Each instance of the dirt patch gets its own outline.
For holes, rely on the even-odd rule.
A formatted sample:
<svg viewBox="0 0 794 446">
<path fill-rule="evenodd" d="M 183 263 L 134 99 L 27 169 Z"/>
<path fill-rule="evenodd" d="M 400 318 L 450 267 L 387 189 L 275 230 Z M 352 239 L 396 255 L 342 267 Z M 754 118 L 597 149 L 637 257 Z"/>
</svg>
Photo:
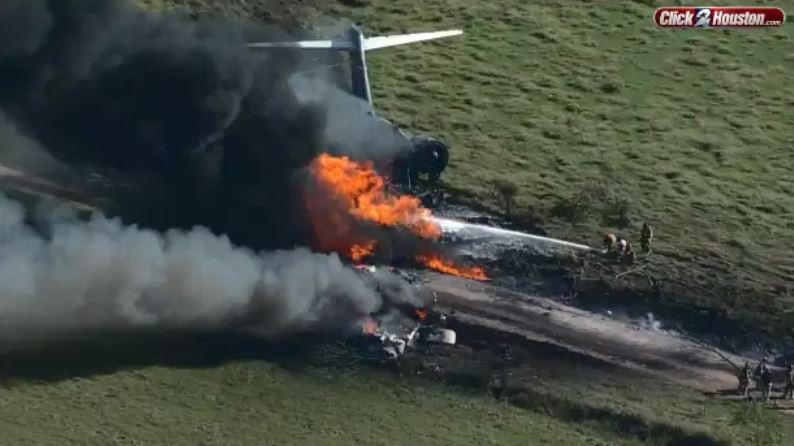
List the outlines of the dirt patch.
<svg viewBox="0 0 794 446">
<path fill-rule="evenodd" d="M 697 343 L 654 327 L 647 327 L 579 309 L 547 299 L 527 295 L 508 290 L 446 276 L 430 275 L 428 285 L 439 295 L 440 311 L 454 312 L 454 320 L 464 324 L 484 327 L 525 339 L 524 343 L 541 343 L 606 366 L 611 365 L 638 372 L 643 372 L 705 391 L 715 391 L 736 386 L 735 370 L 724 358 L 739 364 L 744 358 L 724 351 L 716 352 Z"/>
</svg>

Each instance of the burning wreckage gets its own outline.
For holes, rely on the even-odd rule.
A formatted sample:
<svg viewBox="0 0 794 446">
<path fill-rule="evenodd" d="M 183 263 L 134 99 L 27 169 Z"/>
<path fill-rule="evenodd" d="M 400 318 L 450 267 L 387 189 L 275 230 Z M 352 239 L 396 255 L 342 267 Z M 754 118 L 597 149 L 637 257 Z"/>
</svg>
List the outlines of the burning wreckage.
<svg viewBox="0 0 794 446">
<path fill-rule="evenodd" d="M 428 305 L 405 306 L 398 298 L 369 314 L 382 303 L 338 261 L 393 264 L 392 258 L 407 259 L 426 268 L 473 278 L 486 277 L 480 268 L 457 265 L 438 244 L 442 232 L 419 197 L 394 193 L 391 183 L 424 175 L 436 180 L 448 161 L 447 145 L 432 137 L 413 137 L 392 126 L 403 142 L 391 150 L 335 153 L 326 132 L 325 115 L 344 115 L 351 122 L 358 118 L 332 102 L 310 108 L 289 82 L 297 72 L 290 59 L 280 52 L 269 59 L 250 58 L 242 38 L 229 40 L 226 33 L 214 34 L 217 28 L 141 13 L 132 3 L 65 1 L 62 9 L 51 7 L 51 2 L 25 1 L 0 17 L 14 24 L 17 10 L 50 19 L 68 33 L 79 29 L 81 37 L 50 41 L 50 20 L 43 20 L 0 61 L 13 68 L 3 75 L 0 114 L 14 109 L 13 119 L 36 136 L 26 147 L 40 148 L 67 164 L 97 166 L 145 180 L 165 190 L 151 215 L 168 205 L 168 216 L 150 218 L 163 228 L 197 224 L 196 230 L 159 233 L 100 219 L 87 225 L 78 220 L 70 227 L 90 240 L 111 240 L 109 251 L 127 253 L 126 242 L 139 248 L 140 256 L 120 255 L 88 263 L 84 241 L 74 245 L 43 240 L 23 245 L 75 250 L 81 269 L 60 274 L 38 273 L 31 294 L 48 289 L 50 276 L 74 278 L 72 298 L 80 303 L 87 290 L 102 290 L 100 301 L 101 327 L 140 323 L 143 318 L 151 328 L 215 328 L 239 317 L 276 334 L 291 332 L 337 315 L 328 308 L 338 304 L 345 316 L 362 317 L 357 335 L 376 342 L 382 355 L 395 358 L 417 342 L 455 343 L 454 333 L 428 323 Z M 250 43 L 251 48 L 311 48 L 346 52 L 349 56 L 353 102 L 371 105 L 365 51 L 456 35 L 459 31 L 367 38 L 353 28 L 343 40 Z M 76 55 L 86 61 L 80 77 L 57 61 Z M 171 263 L 202 269 L 200 274 L 181 274 Z M 129 314 L 104 313 L 106 307 L 130 309 Z M 264 250 L 256 255 L 237 246 L 250 244 Z M 77 317 L 37 318 L 43 320 L 94 320 Z M 128 293 L 128 277 L 142 278 Z M 118 293 L 104 292 L 107 283 L 117 284 Z M 162 297 L 162 304 L 154 305 L 136 305 Z M 216 262 L 211 267 L 195 264 L 199 259 Z M 86 44 L 96 39 L 107 52 Z M 384 122 L 369 107 L 373 121 Z M 130 232 L 131 237 L 115 237 L 122 231 Z M 149 284 L 149 277 L 168 278 Z M 149 215 L 131 217 L 141 218 L 148 227 Z M 103 285 L 88 286 L 98 277 Z M 381 168 L 390 161 L 394 171 Z M 75 303 L 75 314 L 85 310 Z M 53 77 L 50 83 L 34 81 Z M 91 268 L 107 267 L 97 274 Z"/>
<path fill-rule="evenodd" d="M 378 313 L 363 316 L 355 328 L 352 341 L 354 346 L 365 359 L 382 360 L 395 360 L 403 356 L 409 348 L 419 345 L 456 345 L 456 331 L 444 327 L 446 318 L 443 314 L 431 322 L 430 309 L 437 300 L 435 293 L 431 292 L 429 296 L 423 291 L 421 281 L 417 275 L 404 272 L 389 266 L 389 272 L 396 274 L 416 291 L 417 296 L 424 294 L 423 303 L 418 306 L 407 304 L 387 304 Z M 366 280 L 379 272 L 379 266 L 359 264 L 354 267 Z"/>
<path fill-rule="evenodd" d="M 312 40 L 277 42 L 251 42 L 247 46 L 253 50 L 283 49 L 288 48 L 304 51 L 325 51 L 333 54 L 347 53 L 348 58 L 349 80 L 345 87 L 351 94 L 364 102 L 367 115 L 375 118 L 375 122 L 390 130 L 391 136 L 389 143 L 401 147 L 391 159 L 383 160 L 375 160 L 377 164 L 387 165 L 386 173 L 393 185 L 413 192 L 421 177 L 425 177 L 429 185 L 433 185 L 439 178 L 449 162 L 449 145 L 437 137 L 425 135 L 411 135 L 389 121 L 374 112 L 365 54 L 369 51 L 413 43 L 461 35 L 463 30 L 453 30 L 372 37 L 365 37 L 361 29 L 353 26 L 343 36 L 328 40 Z M 424 205 L 429 207 L 439 203 L 438 194 L 418 193 Z"/>
<path fill-rule="evenodd" d="M 437 300 L 435 294 L 424 288 L 419 276 L 391 266 L 366 265 L 361 262 L 374 261 L 381 263 L 417 266 L 446 274 L 482 281 L 488 280 L 485 270 L 477 266 L 460 265 L 436 245 L 442 238 L 442 229 L 417 197 L 391 193 L 384 177 L 378 175 L 370 163 L 358 163 L 347 158 L 322 154 L 312 164 L 309 169 L 314 179 L 328 195 L 308 208 L 312 212 L 320 213 L 312 217 L 319 251 L 337 252 L 353 264 L 355 270 L 366 281 L 371 280 L 375 289 L 382 295 L 383 305 L 375 314 L 361 315 L 354 330 L 352 344 L 360 355 L 367 359 L 394 360 L 403 356 L 409 348 L 419 345 L 456 345 L 456 332 L 445 327 L 445 319 L 441 314 L 431 318 L 431 307 Z M 390 273 L 409 286 L 416 300 L 391 302 L 387 291 L 379 288 L 384 283 L 376 279 L 384 272 Z M 365 224 L 372 224 L 387 231 L 368 232 Z M 392 234 L 397 239 L 391 240 L 383 234 Z M 334 203 L 329 207 L 324 207 L 322 203 Z M 336 223 L 328 226 L 327 221 Z"/>
</svg>

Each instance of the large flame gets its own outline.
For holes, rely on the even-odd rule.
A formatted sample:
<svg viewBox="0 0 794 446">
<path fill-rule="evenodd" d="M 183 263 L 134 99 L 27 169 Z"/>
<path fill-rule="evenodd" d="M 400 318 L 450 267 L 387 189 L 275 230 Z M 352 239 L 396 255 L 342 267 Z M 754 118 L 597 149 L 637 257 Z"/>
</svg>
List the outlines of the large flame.
<svg viewBox="0 0 794 446">
<path fill-rule="evenodd" d="M 405 195 L 394 195 L 387 193 L 385 180 L 375 172 L 371 163 L 358 163 L 346 157 L 336 157 L 326 154 L 320 154 L 309 167 L 315 178 L 325 185 L 336 197 L 346 204 L 348 212 L 355 217 L 389 227 L 398 227 L 403 228 L 420 237 L 437 240 L 441 235 L 441 228 L 429 218 L 431 211 L 422 207 L 420 199 Z"/>
<path fill-rule="evenodd" d="M 348 253 L 348 257 L 355 262 L 361 262 L 361 260 L 374 254 L 375 250 L 377 247 L 377 241 L 371 240 L 363 244 L 354 244 L 349 248 Z"/>
<path fill-rule="evenodd" d="M 416 256 L 416 260 L 427 267 L 446 274 L 468 278 L 481 281 L 486 281 L 490 279 L 486 274 L 483 268 L 477 267 L 462 267 L 454 265 L 453 263 L 438 256 L 434 255 L 425 255 L 421 254 Z"/>
<path fill-rule="evenodd" d="M 430 211 L 422 206 L 418 198 L 406 195 L 396 195 L 388 192 L 386 180 L 375 172 L 372 164 L 368 162 L 360 163 L 345 157 L 338 157 L 323 153 L 319 155 L 309 167 L 310 173 L 330 195 L 332 200 L 341 204 L 343 209 L 333 208 L 320 211 L 321 203 L 309 203 L 309 211 L 313 214 L 319 247 L 324 250 L 337 252 L 357 262 L 374 254 L 378 246 L 376 240 L 367 240 L 362 234 L 358 234 L 350 223 L 350 217 L 387 227 L 403 229 L 423 239 L 438 240 L 441 235 L 441 228 L 432 220 Z M 461 267 L 434 254 L 422 254 L 414 257 L 418 262 L 431 269 L 447 274 L 460 276 L 478 280 L 489 280 L 481 267 Z"/>
</svg>

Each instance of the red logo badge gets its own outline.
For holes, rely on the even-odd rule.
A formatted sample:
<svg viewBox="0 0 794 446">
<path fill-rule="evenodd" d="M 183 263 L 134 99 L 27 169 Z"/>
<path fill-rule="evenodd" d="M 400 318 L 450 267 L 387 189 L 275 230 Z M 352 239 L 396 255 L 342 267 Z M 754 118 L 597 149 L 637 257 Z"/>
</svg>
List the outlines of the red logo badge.
<svg viewBox="0 0 794 446">
<path fill-rule="evenodd" d="M 756 28 L 765 27 L 781 27 L 785 21 L 785 14 L 781 8 L 773 7 L 661 7 L 654 12 L 654 21 L 657 26 L 667 28 L 729 28 L 752 27 Z"/>
</svg>

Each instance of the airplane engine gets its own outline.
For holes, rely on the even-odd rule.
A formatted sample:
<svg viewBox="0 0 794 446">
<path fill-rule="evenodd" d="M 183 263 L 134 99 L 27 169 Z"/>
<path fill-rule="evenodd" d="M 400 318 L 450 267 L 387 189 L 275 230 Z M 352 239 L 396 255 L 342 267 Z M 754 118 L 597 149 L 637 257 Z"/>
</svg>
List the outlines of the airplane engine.
<svg viewBox="0 0 794 446">
<path fill-rule="evenodd" d="M 446 143 L 437 138 L 429 136 L 415 136 L 410 138 L 411 148 L 410 152 L 395 159 L 393 163 L 393 180 L 398 183 L 414 185 L 421 175 L 425 175 L 431 183 L 437 181 L 449 162 L 449 148 Z"/>
</svg>

